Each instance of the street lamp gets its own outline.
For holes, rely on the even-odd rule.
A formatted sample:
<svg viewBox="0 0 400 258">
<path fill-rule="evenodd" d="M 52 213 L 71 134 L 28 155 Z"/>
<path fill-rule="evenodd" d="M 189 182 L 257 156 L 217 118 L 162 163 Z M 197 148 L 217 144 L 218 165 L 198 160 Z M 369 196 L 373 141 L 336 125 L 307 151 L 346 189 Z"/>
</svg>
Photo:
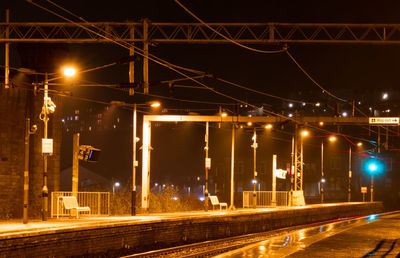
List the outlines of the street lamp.
<svg viewBox="0 0 400 258">
<path fill-rule="evenodd" d="M 48 164 L 47 157 L 52 154 L 53 150 L 53 143 L 52 139 L 48 139 L 48 122 L 49 118 L 48 115 L 55 112 L 56 105 L 54 103 L 48 95 L 48 86 L 50 81 L 57 80 L 63 77 L 57 77 L 50 79 L 48 77 L 48 73 L 45 73 L 44 90 L 44 97 L 42 110 L 39 117 L 44 123 L 44 137 L 42 140 L 43 167 L 43 182 L 42 195 L 43 199 L 42 214 L 42 220 L 45 221 L 47 220 L 48 206 L 48 191 L 47 180 Z M 73 68 L 65 68 L 64 71 L 69 70 L 69 72 L 64 72 L 65 75 L 69 77 L 74 75 L 75 73 L 72 72 Z"/>
<path fill-rule="evenodd" d="M 324 184 L 326 181 L 324 177 L 324 143 L 323 145 L 324 141 L 322 138 L 321 145 L 321 172 L 320 189 L 320 193 L 321 203 L 324 203 Z M 334 136 L 330 136 L 329 139 L 330 142 L 332 142 L 336 141 L 336 137 Z"/>
<path fill-rule="evenodd" d="M 160 102 L 154 101 L 153 102 L 149 102 L 141 104 L 134 103 L 133 106 L 133 134 L 132 141 L 133 155 L 132 160 L 133 164 L 132 171 L 132 185 L 131 206 L 131 214 L 132 216 L 136 215 L 136 167 L 138 166 L 138 162 L 136 159 L 137 149 L 136 145 L 139 140 L 137 136 L 137 106 L 149 106 L 153 108 L 156 108 L 161 106 Z M 121 106 L 132 106 L 132 104 L 130 104 L 120 101 L 111 101 L 111 104 L 113 104 Z"/>
<path fill-rule="evenodd" d="M 253 170 L 253 208 L 256 208 L 257 195 L 256 194 L 256 184 L 257 180 L 256 179 L 257 175 L 256 168 L 256 150 L 258 146 L 257 141 L 256 127 L 255 129 L 254 127 L 253 138 L 252 136 L 253 143 L 251 146 L 253 149 Z"/>
</svg>

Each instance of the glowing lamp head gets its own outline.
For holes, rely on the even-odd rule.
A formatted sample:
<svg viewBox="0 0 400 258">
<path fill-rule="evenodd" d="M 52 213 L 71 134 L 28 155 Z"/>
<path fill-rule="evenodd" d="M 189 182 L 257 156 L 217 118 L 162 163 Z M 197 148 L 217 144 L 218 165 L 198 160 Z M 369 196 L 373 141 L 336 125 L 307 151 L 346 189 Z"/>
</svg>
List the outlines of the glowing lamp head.
<svg viewBox="0 0 400 258">
<path fill-rule="evenodd" d="M 227 113 L 226 112 L 222 112 L 224 113 L 221 113 L 221 117 L 227 117 Z"/>
<path fill-rule="evenodd" d="M 358 142 L 357 145 L 358 147 L 362 147 L 363 143 L 362 142 Z"/>
<path fill-rule="evenodd" d="M 321 120 L 319 123 L 319 126 L 323 126 L 324 124 L 323 120 L 322 122 Z"/>
<path fill-rule="evenodd" d="M 67 77 L 71 77 L 75 75 L 76 73 L 76 69 L 72 67 L 66 67 L 65 69 L 64 67 L 63 74 Z"/>
<path fill-rule="evenodd" d="M 302 132 L 301 130 L 301 136 L 305 137 L 309 135 L 309 132 L 307 130 L 303 130 Z"/>
<path fill-rule="evenodd" d="M 335 136 L 331 136 L 330 138 L 329 136 L 329 141 L 333 142 L 336 141 L 336 137 Z"/>
<path fill-rule="evenodd" d="M 150 105 L 151 107 L 156 108 L 161 106 L 160 102 L 152 102 Z"/>
<path fill-rule="evenodd" d="M 248 126 L 252 126 L 252 122 L 248 122 L 247 124 Z"/>
<path fill-rule="evenodd" d="M 272 124 L 267 124 L 266 126 L 265 124 L 265 129 L 271 129 L 272 128 Z"/>
</svg>

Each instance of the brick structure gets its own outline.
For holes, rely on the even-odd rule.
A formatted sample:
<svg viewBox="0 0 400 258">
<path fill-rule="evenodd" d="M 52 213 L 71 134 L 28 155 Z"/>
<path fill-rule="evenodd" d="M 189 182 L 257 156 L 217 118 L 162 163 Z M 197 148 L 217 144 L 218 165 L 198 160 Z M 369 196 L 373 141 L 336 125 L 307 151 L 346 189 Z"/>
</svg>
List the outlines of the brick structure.
<svg viewBox="0 0 400 258">
<path fill-rule="evenodd" d="M 4 84 L 0 84 L 0 218 L 22 218 L 23 202 L 24 145 L 25 125 L 25 119 L 30 118 L 31 124 L 36 124 L 38 128 L 37 133 L 30 136 L 30 163 L 29 170 L 30 174 L 29 195 L 29 218 L 40 218 L 42 206 L 43 162 L 41 151 L 41 138 L 43 138 L 43 122 L 39 118 L 43 103 L 43 91 L 34 92 L 32 82 L 43 82 L 44 77 L 38 75 L 30 77 L 22 73 L 12 72 L 11 77 L 12 88 L 5 89 Z M 28 44 L 19 45 L 17 49 L 21 57 L 21 67 L 32 69 L 38 71 L 52 72 L 58 66 L 54 65 L 60 61 L 60 56 L 65 58 L 67 51 L 64 45 L 49 47 L 45 45 Z M 50 115 L 48 126 L 48 137 L 53 139 L 54 154 L 48 158 L 48 181 L 49 193 L 59 189 L 60 166 L 60 151 L 62 132 L 62 98 L 50 93 L 49 95 L 57 107 L 55 113 Z"/>
<path fill-rule="evenodd" d="M 25 118 L 31 118 L 31 124 L 36 124 L 38 127 L 36 134 L 30 137 L 30 157 L 29 214 L 31 218 L 36 218 L 40 216 L 41 206 L 41 194 L 43 179 L 43 159 L 41 153 L 41 139 L 43 136 L 43 122 L 39 119 L 39 115 L 43 102 L 43 93 L 35 95 L 29 88 L 19 87 L 7 89 L 1 87 L 0 90 L 0 218 L 21 218 L 23 206 L 23 184 L 24 162 L 24 150 Z M 52 96 L 57 106 L 57 110 L 54 114 L 50 115 L 49 126 L 49 138 L 54 138 L 54 155 L 49 157 L 48 170 L 48 182 L 50 191 L 58 190 L 59 186 L 60 162 L 60 149 L 62 129 L 61 118 L 61 98 L 56 98 Z"/>
</svg>

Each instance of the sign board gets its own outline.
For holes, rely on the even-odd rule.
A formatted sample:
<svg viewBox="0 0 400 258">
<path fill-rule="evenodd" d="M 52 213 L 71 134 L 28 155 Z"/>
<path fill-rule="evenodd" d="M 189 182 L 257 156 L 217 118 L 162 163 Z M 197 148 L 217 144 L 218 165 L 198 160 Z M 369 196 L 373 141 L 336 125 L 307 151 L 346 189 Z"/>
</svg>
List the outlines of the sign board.
<svg viewBox="0 0 400 258">
<path fill-rule="evenodd" d="M 53 139 L 50 139 L 42 138 L 42 154 L 45 155 L 52 155 L 53 153 Z"/>
<path fill-rule="evenodd" d="M 369 124 L 384 124 L 399 125 L 399 117 L 369 117 Z"/>
<path fill-rule="evenodd" d="M 207 158 L 206 157 L 205 162 L 206 169 L 211 169 L 211 158 Z"/>
<path fill-rule="evenodd" d="M 287 170 L 280 169 L 276 169 L 275 171 L 275 175 L 277 178 L 284 179 L 286 178 Z"/>
<path fill-rule="evenodd" d="M 361 187 L 361 193 L 365 194 L 366 192 L 367 194 L 367 187 Z"/>
</svg>

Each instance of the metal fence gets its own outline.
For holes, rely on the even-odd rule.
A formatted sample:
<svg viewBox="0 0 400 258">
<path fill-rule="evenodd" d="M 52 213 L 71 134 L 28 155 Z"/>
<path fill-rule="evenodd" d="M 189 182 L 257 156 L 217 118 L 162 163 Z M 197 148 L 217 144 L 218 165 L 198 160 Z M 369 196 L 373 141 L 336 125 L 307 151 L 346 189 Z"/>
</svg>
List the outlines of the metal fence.
<svg viewBox="0 0 400 258">
<path fill-rule="evenodd" d="M 256 191 L 256 207 L 262 207 L 283 206 L 288 206 L 288 204 L 289 192 L 285 191 L 276 191 L 276 205 L 272 205 L 272 191 Z M 247 208 L 254 207 L 253 200 L 253 191 L 243 191 L 243 208 Z"/>
<path fill-rule="evenodd" d="M 110 192 L 78 192 L 77 197 L 78 205 L 81 207 L 90 207 L 90 216 L 106 216 L 110 215 Z M 51 193 L 51 217 L 57 216 L 57 211 L 59 216 L 71 216 L 71 211 L 64 208 L 61 196 L 72 196 L 72 192 L 62 192 L 56 191 Z"/>
</svg>

